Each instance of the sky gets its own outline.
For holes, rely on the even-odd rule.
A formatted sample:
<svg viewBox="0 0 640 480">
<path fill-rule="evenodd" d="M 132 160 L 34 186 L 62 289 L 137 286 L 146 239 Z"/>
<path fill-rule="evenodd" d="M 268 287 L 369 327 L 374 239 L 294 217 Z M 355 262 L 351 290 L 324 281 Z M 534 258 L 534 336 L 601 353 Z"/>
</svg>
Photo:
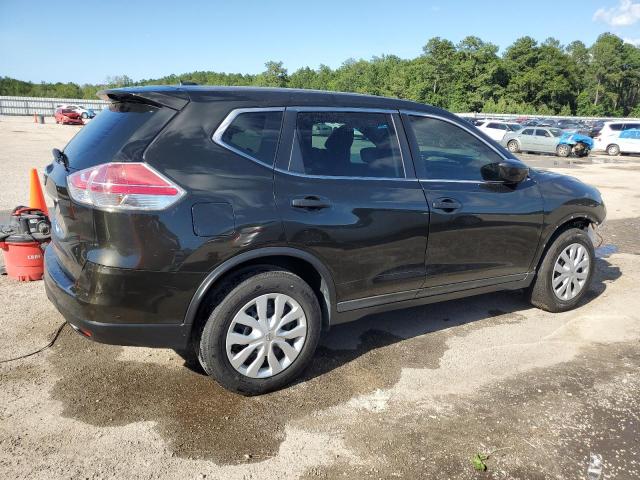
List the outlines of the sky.
<svg viewBox="0 0 640 480">
<path fill-rule="evenodd" d="M 337 0 L 226 0 L 170 0 L 92 0 L 76 1 L 30 0 L 0 0 L 0 75 L 31 81 L 102 83 L 108 76 L 125 75 L 137 80 L 200 70 L 259 74 L 268 60 L 282 61 L 290 73 L 303 66 L 317 68 L 321 63 L 336 68 L 348 58 L 368 59 L 375 55 L 394 54 L 404 58 L 417 57 L 429 38 L 439 36 L 457 42 L 468 35 L 475 35 L 504 49 L 520 36 L 528 35 L 540 41 L 552 36 L 565 44 L 579 39 L 589 45 L 603 32 L 611 32 L 640 46 L 640 0 L 537 0 L 533 2 L 518 0 L 439 0 L 429 1 L 407 0 Z"/>
</svg>

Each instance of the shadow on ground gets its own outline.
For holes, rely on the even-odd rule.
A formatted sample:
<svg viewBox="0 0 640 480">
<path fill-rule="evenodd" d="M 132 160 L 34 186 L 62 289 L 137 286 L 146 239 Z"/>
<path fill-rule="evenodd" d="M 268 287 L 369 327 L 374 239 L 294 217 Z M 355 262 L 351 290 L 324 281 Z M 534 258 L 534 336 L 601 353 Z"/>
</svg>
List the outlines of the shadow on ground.
<svg viewBox="0 0 640 480">
<path fill-rule="evenodd" d="M 319 410 L 342 403 L 355 396 L 390 387 L 398 381 L 403 367 L 437 369 L 451 336 L 464 334 L 472 329 L 520 321 L 523 317 L 520 311 L 531 308 L 520 294 L 503 292 L 372 316 L 350 324 L 335 327 L 324 338 L 311 366 L 302 380 L 292 387 L 264 396 L 247 398 L 226 391 L 200 373 L 176 366 L 117 359 L 123 348 L 89 342 L 66 329 L 49 356 L 59 380 L 51 392 L 53 398 L 63 403 L 63 415 L 99 427 L 116 426 L 142 421 L 153 421 L 174 452 L 181 457 L 210 459 L 221 464 L 232 464 L 244 461 L 244 455 L 248 453 L 255 462 L 276 454 L 285 434 L 284 427 L 291 421 Z M 585 301 L 590 301 L 606 289 L 605 281 L 618 279 L 621 271 L 600 258 L 594 283 Z M 463 330 L 450 328 L 467 325 Z"/>
</svg>

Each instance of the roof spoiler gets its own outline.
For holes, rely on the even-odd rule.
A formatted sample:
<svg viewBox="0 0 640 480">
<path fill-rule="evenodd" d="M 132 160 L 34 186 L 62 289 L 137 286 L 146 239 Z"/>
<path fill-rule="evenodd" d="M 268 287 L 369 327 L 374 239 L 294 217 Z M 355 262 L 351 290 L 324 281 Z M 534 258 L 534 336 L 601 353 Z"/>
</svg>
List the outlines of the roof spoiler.
<svg viewBox="0 0 640 480">
<path fill-rule="evenodd" d="M 190 99 L 186 92 L 178 89 L 154 90 L 142 88 L 124 88 L 120 89 L 108 89 L 97 92 L 97 96 L 104 100 L 114 102 L 127 102 L 142 103 L 162 107 L 167 107 L 176 110 L 180 110 L 189 103 Z"/>
</svg>

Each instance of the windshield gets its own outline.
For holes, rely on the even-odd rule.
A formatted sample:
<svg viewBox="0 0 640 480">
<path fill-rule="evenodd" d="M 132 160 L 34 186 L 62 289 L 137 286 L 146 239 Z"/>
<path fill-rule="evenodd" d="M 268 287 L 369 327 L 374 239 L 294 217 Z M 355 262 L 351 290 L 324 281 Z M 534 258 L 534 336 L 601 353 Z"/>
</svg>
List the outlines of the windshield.
<svg viewBox="0 0 640 480">
<path fill-rule="evenodd" d="M 554 137 L 560 137 L 562 136 L 564 132 L 562 130 L 555 128 L 550 128 L 549 130 Z"/>
<path fill-rule="evenodd" d="M 511 124 L 507 124 L 510 130 L 515 132 L 520 131 L 523 127 L 522 125 L 515 123 L 509 123 Z"/>
</svg>

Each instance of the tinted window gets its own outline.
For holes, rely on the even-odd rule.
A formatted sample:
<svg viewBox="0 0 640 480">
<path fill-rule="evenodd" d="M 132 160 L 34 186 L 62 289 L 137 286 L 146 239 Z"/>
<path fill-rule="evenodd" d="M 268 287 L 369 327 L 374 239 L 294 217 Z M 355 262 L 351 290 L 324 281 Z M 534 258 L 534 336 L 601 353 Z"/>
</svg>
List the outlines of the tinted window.
<svg viewBox="0 0 640 480">
<path fill-rule="evenodd" d="M 524 135 L 533 135 L 534 131 L 534 129 L 529 128 L 527 129 L 526 129 L 521 132 L 523 136 Z"/>
<path fill-rule="evenodd" d="M 609 128 L 614 131 L 621 131 L 623 126 L 623 124 L 617 123 L 615 124 L 610 124 Z"/>
<path fill-rule="evenodd" d="M 537 129 L 536 132 L 536 136 L 545 137 L 550 137 L 551 135 L 547 130 L 539 129 Z"/>
<path fill-rule="evenodd" d="M 391 178 L 404 178 L 404 168 L 391 115 L 380 113 L 342 112 L 302 112 L 297 114 L 295 139 L 290 164 L 291 171 L 313 175 Z"/>
<path fill-rule="evenodd" d="M 64 150 L 69 160 L 70 167 L 77 169 L 83 169 L 100 163 L 112 161 L 140 161 L 145 148 L 176 111 L 170 109 L 157 107 L 138 103 L 114 103 L 103 109 L 101 114 L 82 128 L 79 132 L 69 143 Z"/>
<path fill-rule="evenodd" d="M 624 126 L 624 130 L 640 128 L 640 123 L 626 123 Z"/>
<path fill-rule="evenodd" d="M 238 114 L 224 131 L 220 139 L 225 144 L 255 159 L 267 164 L 272 165 L 275 157 L 280 131 L 282 119 L 282 111 L 260 111 L 258 112 L 247 112 Z"/>
<path fill-rule="evenodd" d="M 420 158 L 416 165 L 419 177 L 431 179 L 466 180 L 482 180 L 481 168 L 489 164 L 500 162 L 502 158 L 486 144 L 465 130 L 448 122 L 428 117 L 410 116 L 411 125 L 419 148 Z"/>
</svg>

